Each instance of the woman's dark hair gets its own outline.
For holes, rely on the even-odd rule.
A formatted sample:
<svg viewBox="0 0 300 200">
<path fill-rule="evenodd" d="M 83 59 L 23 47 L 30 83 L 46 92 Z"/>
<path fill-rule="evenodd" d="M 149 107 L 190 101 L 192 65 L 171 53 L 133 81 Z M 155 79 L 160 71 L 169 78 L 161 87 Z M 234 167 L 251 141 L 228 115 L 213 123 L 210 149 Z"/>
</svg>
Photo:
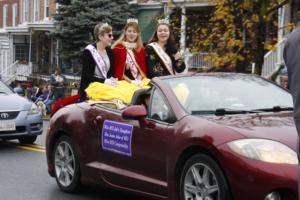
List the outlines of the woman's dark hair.
<svg viewBox="0 0 300 200">
<path fill-rule="evenodd" d="M 178 50 L 176 46 L 175 42 L 169 42 L 165 45 L 166 51 L 167 53 L 171 55 L 176 54 Z"/>
<path fill-rule="evenodd" d="M 154 33 L 154 34 L 149 41 L 148 44 L 153 42 L 157 42 L 158 41 L 157 30 L 159 26 L 164 25 L 168 27 L 169 31 L 169 37 L 167 42 L 165 46 L 166 50 L 167 53 L 174 54 L 177 52 L 177 48 L 175 42 L 173 32 L 169 24 L 161 23 L 162 24 L 158 24 Z"/>
</svg>

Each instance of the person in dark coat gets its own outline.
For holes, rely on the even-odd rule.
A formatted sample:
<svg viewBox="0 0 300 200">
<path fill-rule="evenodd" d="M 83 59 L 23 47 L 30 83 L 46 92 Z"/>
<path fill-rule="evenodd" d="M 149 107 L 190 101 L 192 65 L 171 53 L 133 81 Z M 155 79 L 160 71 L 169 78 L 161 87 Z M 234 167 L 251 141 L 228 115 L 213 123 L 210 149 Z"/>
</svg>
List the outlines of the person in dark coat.
<svg viewBox="0 0 300 200">
<path fill-rule="evenodd" d="M 168 20 L 162 19 L 163 20 L 158 20 L 158 24 L 154 36 L 146 47 L 146 54 L 147 76 L 148 78 L 152 78 L 157 76 L 174 75 L 172 74 L 183 72 L 185 68 L 185 64 L 181 54 L 176 47 L 174 39 L 170 25 Z"/>
<path fill-rule="evenodd" d="M 50 76 L 50 83 L 53 89 L 53 93 L 54 95 L 55 101 L 59 101 L 57 100 L 62 99 L 65 97 L 65 89 L 67 85 L 67 80 L 65 76 L 63 74 L 62 76 L 61 70 L 58 66 L 55 70 L 55 73 Z M 36 97 L 38 98 L 42 93 L 43 87 L 40 87 L 39 90 L 41 93 Z"/>
<path fill-rule="evenodd" d="M 111 85 L 116 85 L 116 79 L 114 79 L 114 56 L 111 48 L 110 48 L 113 38 L 112 32 L 112 28 L 109 24 L 105 23 L 100 23 L 95 26 L 94 30 L 94 34 L 96 43 L 88 45 L 83 52 L 82 59 L 83 65 L 81 77 L 80 90 L 79 88 L 80 100 L 83 101 L 87 99 L 85 91 L 89 84 L 93 82 L 99 82 Z"/>
<path fill-rule="evenodd" d="M 298 22 L 297 26 L 289 35 L 285 45 L 283 55 L 285 63 L 287 67 L 288 75 L 288 85 L 290 90 L 293 97 L 294 109 L 294 119 L 296 127 L 298 134 L 298 147 L 297 154 L 299 159 L 300 148 L 299 147 L 300 122 L 300 78 L 299 80 L 300 74 L 300 22 Z M 298 190 L 300 193 L 300 184 L 298 180 Z M 298 177 L 300 173 L 299 167 L 298 168 Z M 299 198 L 300 200 L 300 196 L 299 194 Z"/>
</svg>

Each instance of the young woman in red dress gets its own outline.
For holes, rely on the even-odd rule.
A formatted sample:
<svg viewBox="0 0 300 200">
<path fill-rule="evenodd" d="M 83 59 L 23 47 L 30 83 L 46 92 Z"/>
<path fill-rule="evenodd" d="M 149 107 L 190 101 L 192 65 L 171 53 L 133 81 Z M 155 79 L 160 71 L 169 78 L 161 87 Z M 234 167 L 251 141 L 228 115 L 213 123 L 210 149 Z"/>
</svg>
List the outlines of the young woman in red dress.
<svg viewBox="0 0 300 200">
<path fill-rule="evenodd" d="M 141 34 L 137 19 L 128 19 L 124 29 L 123 33 L 113 46 L 114 60 L 115 77 L 119 80 L 125 80 L 139 86 L 142 84 L 141 80 L 146 77 L 147 72 L 146 71 L 145 50 L 142 43 Z"/>
</svg>

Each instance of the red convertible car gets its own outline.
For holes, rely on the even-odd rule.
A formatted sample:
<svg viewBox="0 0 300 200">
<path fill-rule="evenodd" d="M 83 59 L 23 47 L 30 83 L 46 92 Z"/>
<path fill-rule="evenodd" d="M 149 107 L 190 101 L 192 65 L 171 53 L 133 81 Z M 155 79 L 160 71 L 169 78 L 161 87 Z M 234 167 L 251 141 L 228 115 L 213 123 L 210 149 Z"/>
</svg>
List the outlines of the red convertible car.
<svg viewBox="0 0 300 200">
<path fill-rule="evenodd" d="M 193 74 L 154 78 L 151 82 L 151 88 L 138 90 L 133 96 L 131 104 L 125 107 L 120 107 L 113 102 L 95 101 L 88 101 L 69 105 L 60 109 L 52 116 L 46 142 L 47 161 L 49 174 L 55 178 L 60 189 L 66 192 L 75 192 L 82 185 L 92 185 L 97 184 L 135 193 L 155 199 L 188 200 L 297 200 L 297 169 L 298 161 L 296 152 L 297 140 L 297 134 L 293 120 L 292 97 L 288 91 L 262 78 L 252 75 L 225 73 L 210 73 L 208 74 Z"/>
</svg>

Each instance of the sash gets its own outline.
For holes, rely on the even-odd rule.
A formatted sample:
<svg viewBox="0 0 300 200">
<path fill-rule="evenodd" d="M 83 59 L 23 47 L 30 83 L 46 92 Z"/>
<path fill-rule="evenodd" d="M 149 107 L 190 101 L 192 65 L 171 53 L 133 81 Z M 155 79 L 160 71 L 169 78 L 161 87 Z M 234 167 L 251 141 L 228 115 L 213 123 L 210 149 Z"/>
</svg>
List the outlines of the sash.
<svg viewBox="0 0 300 200">
<path fill-rule="evenodd" d="M 142 78 L 146 77 L 145 76 L 141 69 L 140 68 L 135 58 L 135 56 L 132 50 L 128 49 L 127 50 L 127 58 L 126 63 L 129 64 L 130 70 L 131 73 L 134 78 L 137 79 L 139 74 L 141 74 Z"/>
<path fill-rule="evenodd" d="M 155 42 L 148 44 L 149 45 L 154 49 L 156 53 L 159 57 L 163 63 L 165 67 L 169 72 L 171 75 L 175 75 L 174 74 L 172 66 L 172 61 L 168 54 Z"/>
<path fill-rule="evenodd" d="M 88 49 L 91 53 L 92 57 L 93 57 L 98 69 L 99 69 L 99 70 L 105 80 L 107 77 L 107 66 L 104 60 L 104 59 L 99 53 L 96 48 L 92 45 L 88 45 L 85 49 Z"/>
</svg>

